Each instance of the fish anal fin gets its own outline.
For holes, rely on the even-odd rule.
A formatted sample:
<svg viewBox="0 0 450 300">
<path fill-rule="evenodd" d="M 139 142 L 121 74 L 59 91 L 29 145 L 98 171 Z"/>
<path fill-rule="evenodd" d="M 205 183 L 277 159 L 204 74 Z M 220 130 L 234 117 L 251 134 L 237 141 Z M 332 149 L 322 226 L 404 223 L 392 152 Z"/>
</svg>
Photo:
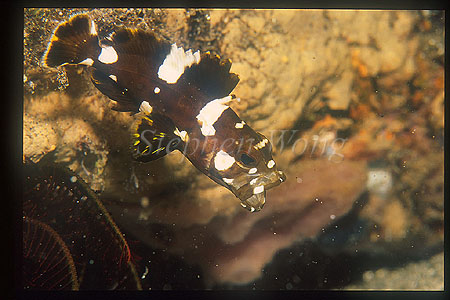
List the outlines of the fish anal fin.
<svg viewBox="0 0 450 300">
<path fill-rule="evenodd" d="M 133 158 L 138 161 L 143 162 L 149 162 L 160 158 L 176 149 L 181 149 L 182 140 L 174 133 L 176 128 L 171 119 L 161 114 L 155 113 L 148 115 L 142 113 L 137 115 L 137 118 L 132 127 L 132 132 L 131 147 Z"/>
</svg>

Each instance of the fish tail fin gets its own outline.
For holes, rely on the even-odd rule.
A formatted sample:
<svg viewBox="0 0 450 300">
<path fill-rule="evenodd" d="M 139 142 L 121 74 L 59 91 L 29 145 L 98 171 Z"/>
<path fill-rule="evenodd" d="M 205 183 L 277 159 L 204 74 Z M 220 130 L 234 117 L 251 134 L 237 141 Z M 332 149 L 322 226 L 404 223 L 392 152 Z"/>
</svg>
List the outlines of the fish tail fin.
<svg viewBox="0 0 450 300">
<path fill-rule="evenodd" d="M 98 42 L 98 38 L 95 24 L 87 15 L 81 14 L 73 17 L 69 20 L 59 25 L 54 32 L 43 59 L 44 64 L 50 67 L 55 67 L 67 64 L 83 64 L 92 65 L 95 57 L 96 59 L 100 53 L 101 49 Z"/>
</svg>

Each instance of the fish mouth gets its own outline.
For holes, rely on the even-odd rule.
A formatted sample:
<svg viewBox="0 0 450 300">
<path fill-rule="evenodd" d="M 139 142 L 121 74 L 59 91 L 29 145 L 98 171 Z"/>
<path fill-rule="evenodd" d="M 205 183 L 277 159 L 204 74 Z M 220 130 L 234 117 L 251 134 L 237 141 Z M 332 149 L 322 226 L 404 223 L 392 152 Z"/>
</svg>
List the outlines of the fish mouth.
<svg viewBox="0 0 450 300">
<path fill-rule="evenodd" d="M 250 179 L 250 175 L 246 175 L 247 177 L 246 179 L 248 182 L 244 184 L 234 191 L 235 195 L 241 200 L 241 206 L 248 210 L 252 212 L 256 212 L 261 210 L 265 204 L 266 194 L 267 190 L 279 185 L 286 180 L 285 174 L 281 171 L 275 170 L 267 174 L 256 174 Z"/>
</svg>

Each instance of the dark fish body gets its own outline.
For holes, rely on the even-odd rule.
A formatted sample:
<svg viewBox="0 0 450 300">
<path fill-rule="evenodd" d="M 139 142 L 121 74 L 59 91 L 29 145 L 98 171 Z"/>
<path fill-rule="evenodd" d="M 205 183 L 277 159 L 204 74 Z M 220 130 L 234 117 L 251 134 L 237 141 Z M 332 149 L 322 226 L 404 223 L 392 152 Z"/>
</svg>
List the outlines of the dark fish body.
<svg viewBox="0 0 450 300">
<path fill-rule="evenodd" d="M 174 150 L 182 151 L 192 164 L 209 177 L 230 190 L 242 201 L 241 205 L 251 211 L 259 211 L 265 203 L 265 190 L 278 185 L 285 180 L 285 175 L 276 169 L 271 153 L 271 145 L 267 138 L 251 129 L 228 105 L 231 101 L 235 101 L 236 97 L 230 94 L 240 80 L 236 74 L 230 72 L 231 62 L 212 55 L 208 52 L 202 54 L 188 50 L 158 39 L 153 33 L 134 29 L 120 29 L 102 39 L 98 37 L 95 23 L 85 15 L 76 15 L 68 21 L 59 25 L 53 35 L 43 62 L 51 68 L 67 64 L 76 64 L 87 65 L 92 71 L 91 80 L 98 89 L 116 103 L 114 109 L 136 113 L 136 120 L 132 127 L 132 152 L 135 159 L 142 162 L 147 162 L 157 159 Z"/>
</svg>

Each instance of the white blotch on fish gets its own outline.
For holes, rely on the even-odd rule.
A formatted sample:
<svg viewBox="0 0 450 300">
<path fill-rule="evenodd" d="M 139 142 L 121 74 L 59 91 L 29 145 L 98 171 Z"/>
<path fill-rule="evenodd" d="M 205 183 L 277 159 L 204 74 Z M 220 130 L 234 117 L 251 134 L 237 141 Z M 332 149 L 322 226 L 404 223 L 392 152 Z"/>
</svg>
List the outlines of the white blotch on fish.
<svg viewBox="0 0 450 300">
<path fill-rule="evenodd" d="M 241 122 L 239 122 L 235 124 L 235 128 L 238 129 L 242 129 L 246 123 L 243 121 Z"/>
<path fill-rule="evenodd" d="M 153 109 L 153 107 L 146 101 L 142 101 L 140 106 L 139 111 L 143 112 L 148 115 L 152 113 Z"/>
<path fill-rule="evenodd" d="M 98 58 L 99 61 L 105 64 L 111 64 L 117 62 L 118 58 L 117 52 L 115 50 L 112 46 L 105 46 L 107 47 L 103 47 L 100 54 Z"/>
<path fill-rule="evenodd" d="M 196 118 L 201 126 L 201 131 L 204 136 L 211 136 L 215 135 L 216 130 L 213 125 L 219 118 L 225 110 L 229 108 L 227 104 L 232 100 L 232 96 L 227 96 L 222 98 L 213 100 L 207 103 L 200 111 Z"/>
<path fill-rule="evenodd" d="M 216 155 L 214 159 L 215 168 L 220 171 L 224 171 L 228 169 L 235 163 L 235 159 L 227 153 L 222 150 L 220 150 Z"/>
<path fill-rule="evenodd" d="M 163 80 L 170 84 L 176 83 L 183 73 L 186 67 L 190 67 L 194 63 L 198 64 L 200 61 L 200 52 L 198 51 L 192 54 L 192 50 L 185 51 L 182 47 L 177 48 L 176 44 L 172 44 L 170 53 L 166 57 L 163 63 L 158 70 L 158 77 Z"/>
</svg>

